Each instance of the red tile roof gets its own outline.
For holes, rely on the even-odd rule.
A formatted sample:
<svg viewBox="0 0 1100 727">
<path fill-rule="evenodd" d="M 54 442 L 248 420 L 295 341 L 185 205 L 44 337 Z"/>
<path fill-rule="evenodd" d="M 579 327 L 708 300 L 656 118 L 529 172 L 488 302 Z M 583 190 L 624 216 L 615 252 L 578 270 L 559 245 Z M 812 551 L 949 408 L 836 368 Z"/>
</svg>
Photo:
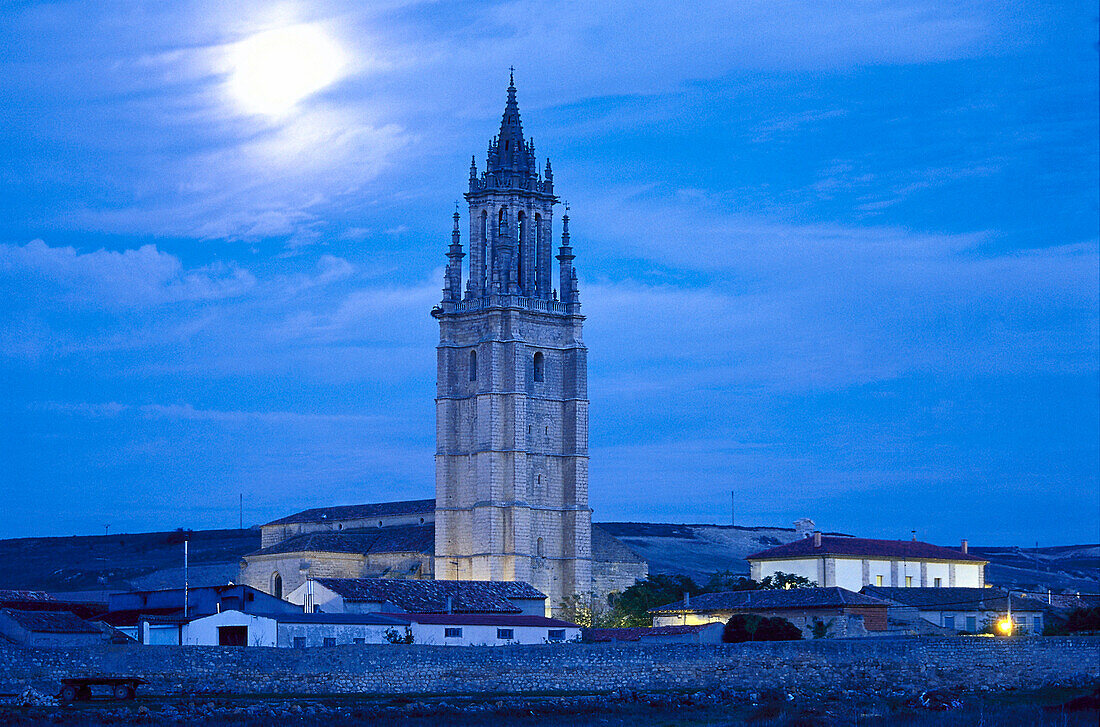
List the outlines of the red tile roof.
<svg viewBox="0 0 1100 727">
<path fill-rule="evenodd" d="M 919 541 L 889 540 L 843 537 L 821 536 L 821 547 L 814 547 L 814 537 L 808 537 L 746 556 L 748 560 L 782 559 L 834 555 L 907 559 L 914 560 L 943 560 L 954 561 L 987 562 L 982 558 L 955 550 Z"/>
</svg>

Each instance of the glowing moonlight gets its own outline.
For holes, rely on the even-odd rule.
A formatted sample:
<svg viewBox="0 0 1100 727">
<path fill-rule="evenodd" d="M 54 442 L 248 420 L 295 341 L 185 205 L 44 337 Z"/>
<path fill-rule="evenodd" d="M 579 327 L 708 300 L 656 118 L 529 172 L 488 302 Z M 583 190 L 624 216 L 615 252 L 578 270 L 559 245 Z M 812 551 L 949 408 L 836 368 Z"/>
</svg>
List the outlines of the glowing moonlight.
<svg viewBox="0 0 1100 727">
<path fill-rule="evenodd" d="M 321 29 L 312 25 L 296 25 L 260 33 L 234 45 L 230 57 L 232 70 L 228 90 L 246 112 L 279 116 L 292 109 L 298 102 L 330 85 L 338 79 L 347 62 L 347 57 L 339 45 Z"/>
</svg>

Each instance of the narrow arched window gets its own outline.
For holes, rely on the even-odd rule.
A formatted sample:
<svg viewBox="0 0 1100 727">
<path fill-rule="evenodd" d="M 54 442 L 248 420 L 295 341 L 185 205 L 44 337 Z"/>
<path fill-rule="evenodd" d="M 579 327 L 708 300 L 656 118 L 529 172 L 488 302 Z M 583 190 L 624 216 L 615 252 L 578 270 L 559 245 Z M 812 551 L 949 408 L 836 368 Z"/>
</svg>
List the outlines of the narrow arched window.
<svg viewBox="0 0 1100 727">
<path fill-rule="evenodd" d="M 481 241 L 485 241 L 487 234 L 487 212 L 484 210 L 482 210 L 480 220 L 480 237 Z"/>
<path fill-rule="evenodd" d="M 280 574 L 277 572 L 273 574 L 272 581 L 272 595 L 278 599 L 282 599 L 283 589 L 282 579 Z"/>
<path fill-rule="evenodd" d="M 501 208 L 498 215 L 498 237 L 503 237 L 506 233 L 506 220 L 504 210 L 504 208 Z"/>
<path fill-rule="evenodd" d="M 477 356 L 476 351 L 472 350 L 469 353 L 469 381 L 477 381 Z"/>
<path fill-rule="evenodd" d="M 540 558 L 544 557 L 544 543 L 543 538 L 539 537 L 536 542 L 536 555 Z"/>
<path fill-rule="evenodd" d="M 545 374 L 544 367 L 545 369 L 544 357 L 542 352 L 535 352 L 533 360 L 533 380 L 536 382 L 543 382 Z"/>
</svg>

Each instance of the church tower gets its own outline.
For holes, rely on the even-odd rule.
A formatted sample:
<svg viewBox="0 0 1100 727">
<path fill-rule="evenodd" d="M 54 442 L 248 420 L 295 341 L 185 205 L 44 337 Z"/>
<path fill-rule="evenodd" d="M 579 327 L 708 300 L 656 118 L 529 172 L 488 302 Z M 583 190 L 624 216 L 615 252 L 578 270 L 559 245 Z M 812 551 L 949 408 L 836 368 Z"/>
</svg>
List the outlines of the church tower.
<svg viewBox="0 0 1100 727">
<path fill-rule="evenodd" d="M 587 594 L 592 591 L 591 514 L 588 504 L 587 422 L 588 418 L 586 349 L 582 339 L 582 321 L 566 214 L 563 218 L 557 290 L 552 283 L 552 215 L 557 202 L 549 160 L 540 175 L 532 140 L 524 140 L 514 84 L 511 78 L 499 134 L 489 143 L 486 169 L 479 177 L 476 160 L 471 163 L 468 193 L 471 252 L 463 289 L 463 248 L 456 209 L 441 304 L 431 311 L 441 326 L 437 357 L 437 432 L 435 548 L 434 574 L 437 579 L 525 581 L 547 594 L 552 608 L 572 594 Z"/>
</svg>

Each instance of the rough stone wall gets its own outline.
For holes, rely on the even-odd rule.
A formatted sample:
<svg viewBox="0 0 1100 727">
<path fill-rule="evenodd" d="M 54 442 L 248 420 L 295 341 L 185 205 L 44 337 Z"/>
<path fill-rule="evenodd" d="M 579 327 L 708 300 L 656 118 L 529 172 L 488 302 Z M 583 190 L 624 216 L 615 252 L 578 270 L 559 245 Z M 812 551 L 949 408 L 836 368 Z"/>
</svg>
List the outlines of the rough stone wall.
<svg viewBox="0 0 1100 727">
<path fill-rule="evenodd" d="M 915 692 L 944 687 L 993 690 L 1086 684 L 1100 678 L 1100 637 L 1002 640 L 990 638 L 896 638 L 712 645 L 688 644 L 574 644 L 477 648 L 371 645 L 295 649 L 118 645 L 69 649 L 25 649 L 0 643 L 0 691 L 14 692 L 27 683 L 44 690 L 57 690 L 59 678 L 82 674 L 141 675 L 151 683 L 142 689 L 147 694 L 228 693 L 257 694 L 294 693 L 432 693 L 436 694 L 586 692 L 618 690 L 694 690 L 716 688 L 751 690 L 772 687 L 835 693 L 856 689 Z"/>
<path fill-rule="evenodd" d="M 593 591 L 603 603 L 609 593 L 616 592 L 620 593 L 640 580 L 645 580 L 649 573 L 648 564 L 644 562 L 620 562 L 592 560 L 592 575 Z"/>
</svg>

